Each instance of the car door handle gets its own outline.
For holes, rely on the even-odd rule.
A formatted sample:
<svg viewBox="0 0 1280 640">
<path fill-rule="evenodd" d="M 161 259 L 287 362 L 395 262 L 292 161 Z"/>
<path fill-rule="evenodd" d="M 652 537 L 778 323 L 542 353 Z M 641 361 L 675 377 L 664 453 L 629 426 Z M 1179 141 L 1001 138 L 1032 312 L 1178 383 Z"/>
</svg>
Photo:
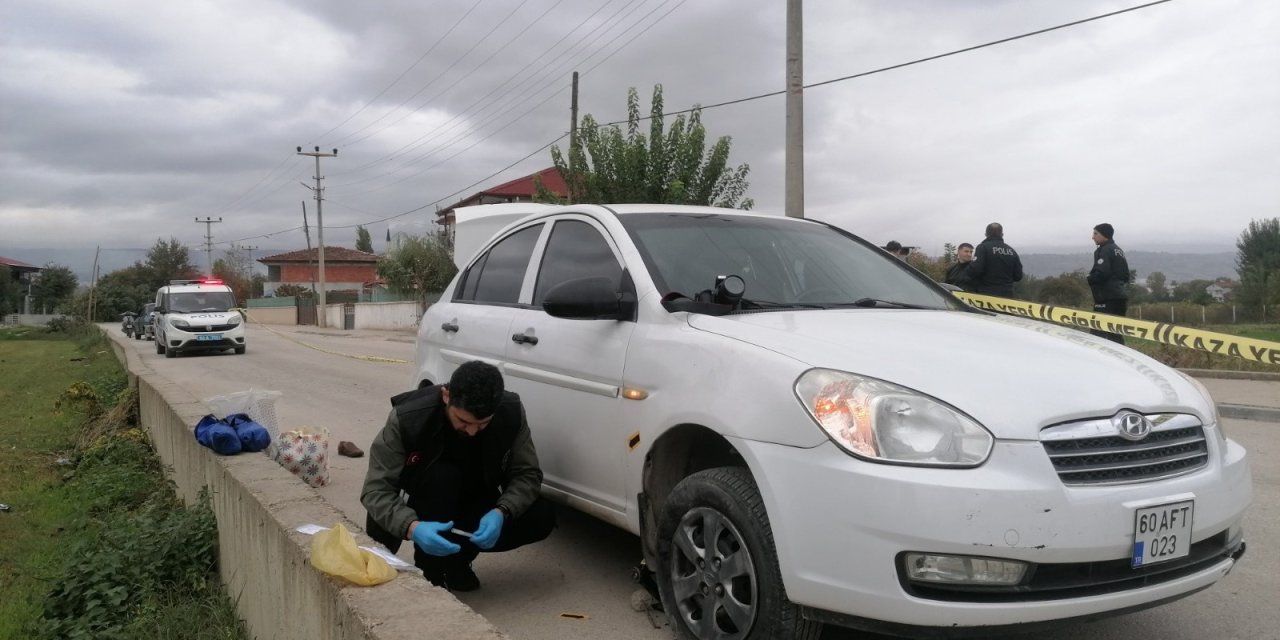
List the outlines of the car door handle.
<svg viewBox="0 0 1280 640">
<path fill-rule="evenodd" d="M 535 336 L 527 336 L 522 333 L 512 334 L 512 341 L 518 344 L 527 344 L 531 346 L 536 345 L 539 339 Z"/>
<path fill-rule="evenodd" d="M 446 322 L 441 325 L 441 329 L 446 332 L 457 332 L 459 329 L 459 325 L 453 322 Z"/>
</svg>

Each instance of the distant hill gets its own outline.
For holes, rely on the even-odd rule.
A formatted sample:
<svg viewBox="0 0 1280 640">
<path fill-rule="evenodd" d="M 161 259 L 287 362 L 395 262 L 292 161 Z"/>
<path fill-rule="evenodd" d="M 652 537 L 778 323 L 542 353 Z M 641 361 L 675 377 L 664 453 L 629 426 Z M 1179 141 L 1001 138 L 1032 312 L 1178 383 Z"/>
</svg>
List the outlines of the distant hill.
<svg viewBox="0 0 1280 640">
<path fill-rule="evenodd" d="M 1168 281 L 1183 282 L 1196 279 L 1211 280 L 1220 277 L 1237 278 L 1234 252 L 1211 253 L 1182 253 L 1139 251 L 1125 251 L 1130 267 L 1136 270 L 1138 279 L 1143 280 L 1152 272 L 1162 272 Z M 1048 277 L 1078 270 L 1086 272 L 1091 268 L 1092 252 L 1072 254 L 1046 253 L 1020 253 L 1025 272 L 1036 277 Z"/>
</svg>

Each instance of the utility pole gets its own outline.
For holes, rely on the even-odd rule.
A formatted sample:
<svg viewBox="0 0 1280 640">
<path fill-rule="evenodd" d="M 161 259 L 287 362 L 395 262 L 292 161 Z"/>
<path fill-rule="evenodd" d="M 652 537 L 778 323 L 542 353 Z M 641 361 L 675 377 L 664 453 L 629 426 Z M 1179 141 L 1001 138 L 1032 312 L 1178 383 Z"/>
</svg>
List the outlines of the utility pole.
<svg viewBox="0 0 1280 640">
<path fill-rule="evenodd" d="M 326 325 L 325 264 L 325 250 L 323 239 L 322 203 L 323 199 L 322 175 L 320 169 L 320 157 L 336 157 L 338 149 L 333 149 L 332 153 L 321 152 L 318 146 L 314 147 L 314 152 L 303 152 L 299 146 L 296 154 L 315 157 L 316 173 L 314 177 L 316 184 L 313 190 L 317 206 L 317 226 L 319 277 L 317 296 L 318 309 L 317 318 L 317 325 L 323 329 Z M 303 185 L 310 189 L 308 185 Z"/>
<path fill-rule="evenodd" d="M 98 264 L 100 253 L 100 244 L 95 251 L 95 258 L 91 275 L 91 284 L 89 292 L 86 312 L 87 316 L 86 319 L 91 325 L 94 321 L 94 307 L 96 288 L 96 283 L 98 271 Z"/>
<path fill-rule="evenodd" d="M 306 213 L 305 206 L 305 201 L 302 201 L 302 210 L 304 221 L 304 233 L 306 238 L 308 257 L 308 271 L 311 275 L 312 293 L 315 294 L 316 290 L 316 277 L 315 266 L 312 260 L 311 253 L 312 248 L 310 239 L 309 224 Z"/>
<path fill-rule="evenodd" d="M 804 162 L 803 73 L 802 0 L 787 0 L 786 40 L 786 114 L 785 175 L 785 213 L 787 217 L 804 218 Z"/>
<path fill-rule="evenodd" d="M 211 254 L 212 250 L 211 231 L 211 224 L 223 222 L 221 216 L 215 220 L 210 217 L 206 217 L 205 221 L 195 217 L 195 222 L 206 224 L 206 243 L 207 265 L 207 275 L 212 276 L 212 261 Z"/>
<path fill-rule="evenodd" d="M 252 293 L 253 286 L 252 284 L 252 280 L 254 273 L 254 269 L 252 259 L 252 252 L 260 248 L 257 246 L 242 245 L 242 248 L 246 250 L 248 257 L 247 262 L 248 272 L 247 277 L 249 284 L 250 296 Z"/>
<path fill-rule="evenodd" d="M 569 167 L 570 176 L 565 176 L 567 203 L 574 204 L 573 177 L 575 173 L 575 152 L 577 148 L 578 140 L 577 126 L 578 122 L 578 99 L 579 77 L 578 71 L 574 71 L 572 75 L 571 106 L 571 120 L 569 148 Z"/>
</svg>

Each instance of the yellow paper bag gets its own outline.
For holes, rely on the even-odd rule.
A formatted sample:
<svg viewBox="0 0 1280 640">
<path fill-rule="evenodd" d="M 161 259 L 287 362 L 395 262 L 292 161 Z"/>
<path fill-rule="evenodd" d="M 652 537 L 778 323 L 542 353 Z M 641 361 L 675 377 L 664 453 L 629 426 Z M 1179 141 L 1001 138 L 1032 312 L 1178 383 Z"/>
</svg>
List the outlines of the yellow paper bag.
<svg viewBox="0 0 1280 640">
<path fill-rule="evenodd" d="M 332 528 L 315 534 L 311 550 L 311 565 L 322 572 L 339 577 L 361 586 L 373 586 L 387 582 L 395 578 L 396 572 L 386 561 L 371 552 L 358 547 L 353 537 L 341 523 Z"/>
</svg>

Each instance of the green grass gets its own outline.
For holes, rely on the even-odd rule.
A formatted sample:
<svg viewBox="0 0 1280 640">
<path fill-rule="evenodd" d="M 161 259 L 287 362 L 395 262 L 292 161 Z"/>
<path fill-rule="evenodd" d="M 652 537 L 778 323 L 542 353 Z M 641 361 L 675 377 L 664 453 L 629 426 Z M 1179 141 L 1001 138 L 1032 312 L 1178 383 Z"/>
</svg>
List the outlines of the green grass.
<svg viewBox="0 0 1280 640">
<path fill-rule="evenodd" d="M 246 637 L 230 600 L 221 590 L 212 569 L 216 550 L 216 524 L 207 506 L 185 507 L 176 497 L 143 433 L 136 428 L 136 394 L 126 391 L 126 378 L 105 340 L 88 330 L 67 334 L 27 328 L 0 328 L 0 467 L 0 501 L 11 508 L 0 519 L 0 639 L 51 637 L 236 639 Z"/>
<path fill-rule="evenodd" d="M 1213 354 L 1189 348 L 1163 344 L 1152 341 L 1133 338 L 1127 338 L 1126 345 L 1171 366 L 1181 368 L 1280 373 L 1280 366 L 1225 355 Z M 1193 328 L 1232 335 L 1276 342 L 1280 342 L 1280 324 L 1226 324 Z"/>
<path fill-rule="evenodd" d="M 1280 343 L 1280 323 L 1271 323 L 1269 324 L 1238 324 L 1212 325 L 1207 328 L 1208 330 L 1251 338 L 1276 342 Z"/>
</svg>

